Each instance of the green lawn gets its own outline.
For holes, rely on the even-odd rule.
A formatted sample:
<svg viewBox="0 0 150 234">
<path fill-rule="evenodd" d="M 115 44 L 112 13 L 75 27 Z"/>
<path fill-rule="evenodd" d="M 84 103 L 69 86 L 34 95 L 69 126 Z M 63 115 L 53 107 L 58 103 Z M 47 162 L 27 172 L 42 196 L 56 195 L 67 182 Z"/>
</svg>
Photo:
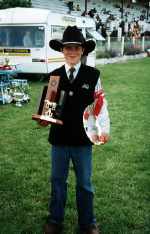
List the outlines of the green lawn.
<svg viewBox="0 0 150 234">
<path fill-rule="evenodd" d="M 102 73 L 101 78 L 109 105 L 109 109 L 111 120 L 111 140 L 106 146 L 95 146 L 93 150 L 93 181 L 95 188 L 95 212 L 103 234 L 150 234 L 150 100 L 150 59 L 146 58 L 141 60 L 136 60 L 125 63 L 108 65 L 99 67 Z M 49 190 L 50 160 L 49 159 L 48 128 L 42 128 L 37 125 L 36 122 L 31 120 L 31 115 L 36 112 L 36 106 L 39 94 L 45 82 L 35 81 L 30 81 L 31 93 L 31 102 L 19 108 L 12 104 L 4 105 L 0 105 L 0 208 L 0 234 L 42 234 L 42 229 L 47 213 Z M 66 234 L 74 234 L 77 223 L 77 218 L 75 200 L 75 178 L 72 170 L 70 170 L 69 181 L 68 198 L 66 210 L 65 225 Z"/>
</svg>

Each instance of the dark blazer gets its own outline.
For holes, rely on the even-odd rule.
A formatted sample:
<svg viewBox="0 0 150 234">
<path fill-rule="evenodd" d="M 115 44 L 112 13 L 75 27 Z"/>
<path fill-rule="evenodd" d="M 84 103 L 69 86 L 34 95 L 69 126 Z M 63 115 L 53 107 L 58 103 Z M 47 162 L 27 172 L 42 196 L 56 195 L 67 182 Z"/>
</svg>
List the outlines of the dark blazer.
<svg viewBox="0 0 150 234">
<path fill-rule="evenodd" d="M 65 91 L 66 97 L 64 106 L 62 114 L 62 120 L 64 124 L 62 125 L 56 125 L 52 124 L 50 130 L 49 138 L 49 142 L 54 145 L 87 145 L 92 144 L 88 138 L 85 132 L 83 125 L 83 113 L 86 107 L 94 101 L 94 92 L 100 73 L 98 70 L 92 67 L 82 64 L 76 77 L 74 81 L 70 83 L 65 70 L 65 65 L 59 68 L 50 73 L 50 75 L 60 75 L 60 80 L 58 90 L 57 99 L 59 99 L 61 89 Z"/>
</svg>

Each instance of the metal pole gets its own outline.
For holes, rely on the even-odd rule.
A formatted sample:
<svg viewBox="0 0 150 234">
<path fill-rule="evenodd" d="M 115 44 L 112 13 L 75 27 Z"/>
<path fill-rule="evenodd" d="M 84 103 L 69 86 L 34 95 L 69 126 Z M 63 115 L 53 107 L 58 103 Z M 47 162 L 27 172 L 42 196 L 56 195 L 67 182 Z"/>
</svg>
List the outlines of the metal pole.
<svg viewBox="0 0 150 234">
<path fill-rule="evenodd" d="M 124 44 L 125 46 L 124 40 L 124 36 L 122 37 L 121 46 L 121 56 L 125 55 L 124 54 Z"/>
<path fill-rule="evenodd" d="M 149 19 L 149 11 L 150 5 L 150 1 L 148 1 L 147 10 L 147 22 Z"/>
<path fill-rule="evenodd" d="M 124 15 L 124 0 L 121 0 L 121 17 L 123 21 Z"/>
<path fill-rule="evenodd" d="M 145 37 L 143 35 L 142 40 L 142 50 L 144 53 L 145 47 Z"/>
<path fill-rule="evenodd" d="M 87 13 L 87 0 L 85 0 L 85 13 Z"/>
</svg>

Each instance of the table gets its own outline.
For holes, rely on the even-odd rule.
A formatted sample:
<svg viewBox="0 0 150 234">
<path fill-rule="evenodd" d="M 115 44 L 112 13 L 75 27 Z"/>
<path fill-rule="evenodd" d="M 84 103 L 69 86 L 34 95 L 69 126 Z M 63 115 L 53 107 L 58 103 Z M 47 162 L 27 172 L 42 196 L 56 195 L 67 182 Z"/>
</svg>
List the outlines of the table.
<svg viewBox="0 0 150 234">
<path fill-rule="evenodd" d="M 10 83 L 11 79 L 15 76 L 17 75 L 17 71 L 15 70 L 0 70 L 0 81 L 4 82 L 5 83 Z"/>
<path fill-rule="evenodd" d="M 8 86 L 9 85 L 3 82 L 0 82 L 0 102 L 1 100 L 3 105 L 4 104 L 6 103 L 5 96 L 5 90 L 6 90 Z"/>
</svg>

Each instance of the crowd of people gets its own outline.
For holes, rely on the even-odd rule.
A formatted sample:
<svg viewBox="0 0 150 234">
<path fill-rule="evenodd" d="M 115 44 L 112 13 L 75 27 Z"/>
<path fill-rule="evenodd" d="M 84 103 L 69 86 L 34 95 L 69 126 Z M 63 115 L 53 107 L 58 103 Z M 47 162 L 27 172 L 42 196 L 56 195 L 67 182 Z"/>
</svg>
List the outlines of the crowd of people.
<svg viewBox="0 0 150 234">
<path fill-rule="evenodd" d="M 148 34 L 148 32 L 146 32 L 146 24 L 143 18 L 142 17 L 138 20 L 134 19 L 134 20 L 130 22 L 127 20 L 120 20 L 116 18 L 113 17 L 113 15 L 110 15 L 107 19 L 105 23 L 103 23 L 101 19 L 98 14 L 97 14 L 95 18 L 96 24 L 96 29 L 105 39 L 108 35 L 108 34 L 112 37 L 119 37 L 123 36 L 131 38 L 133 37 L 137 39 L 143 36 L 144 35 Z"/>
<path fill-rule="evenodd" d="M 92 15 L 95 15 L 91 17 L 93 17 L 96 23 L 96 30 L 105 38 L 106 38 L 108 34 L 113 37 L 116 37 L 120 35 L 121 38 L 121 36 L 130 37 L 134 37 L 137 39 L 141 37 L 145 34 L 146 30 L 146 23 L 145 19 L 143 15 L 141 15 L 139 19 L 135 19 L 135 17 L 132 21 L 128 21 L 127 17 L 126 19 L 116 17 L 112 14 L 109 14 L 104 23 L 96 11 L 96 9 L 92 9 Z M 91 12 L 87 14 L 91 16 Z"/>
<path fill-rule="evenodd" d="M 75 11 L 80 13 L 81 16 L 85 16 L 90 17 L 94 19 L 96 23 L 96 30 L 105 38 L 106 38 L 108 34 L 113 37 L 120 37 L 122 36 L 139 38 L 145 34 L 146 33 L 149 37 L 150 33 L 150 32 L 146 32 L 146 28 L 147 14 L 146 9 L 141 8 L 140 15 L 134 18 L 130 17 L 133 9 L 133 6 L 128 4 L 124 10 L 124 12 L 122 12 L 122 8 L 119 4 L 115 4 L 113 7 L 118 10 L 119 13 L 120 11 L 120 18 L 118 15 L 114 14 L 113 10 L 107 9 L 106 8 L 106 7 L 102 8 L 101 12 L 95 7 L 91 8 L 88 12 L 84 11 L 82 12 L 80 4 L 77 4 L 73 1 L 67 1 L 67 4 L 69 8 L 69 12 Z M 104 19 L 103 15 L 105 15 Z"/>
</svg>

